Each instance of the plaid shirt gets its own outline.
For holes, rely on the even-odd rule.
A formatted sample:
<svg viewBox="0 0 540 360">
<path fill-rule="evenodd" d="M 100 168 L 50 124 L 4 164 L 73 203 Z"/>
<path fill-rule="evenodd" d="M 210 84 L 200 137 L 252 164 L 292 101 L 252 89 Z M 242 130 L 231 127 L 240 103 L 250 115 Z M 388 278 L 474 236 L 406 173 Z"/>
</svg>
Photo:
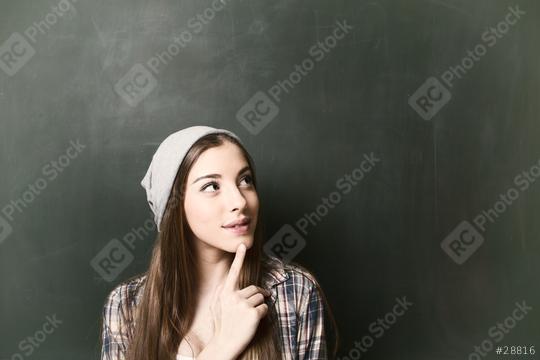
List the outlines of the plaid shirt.
<svg viewBox="0 0 540 360">
<path fill-rule="evenodd" d="M 324 327 L 324 308 L 320 293 L 315 285 L 316 278 L 303 267 L 291 264 L 286 264 L 276 258 L 270 258 L 274 269 L 263 277 L 263 286 L 271 290 L 272 294 L 267 304 L 275 306 L 277 315 L 280 335 L 284 351 L 283 360 L 327 360 L 327 352 Z M 146 275 L 144 274 L 118 285 L 109 295 L 103 310 L 102 345 L 101 360 L 124 360 L 129 340 L 132 336 L 134 328 L 134 310 L 142 296 Z"/>
</svg>

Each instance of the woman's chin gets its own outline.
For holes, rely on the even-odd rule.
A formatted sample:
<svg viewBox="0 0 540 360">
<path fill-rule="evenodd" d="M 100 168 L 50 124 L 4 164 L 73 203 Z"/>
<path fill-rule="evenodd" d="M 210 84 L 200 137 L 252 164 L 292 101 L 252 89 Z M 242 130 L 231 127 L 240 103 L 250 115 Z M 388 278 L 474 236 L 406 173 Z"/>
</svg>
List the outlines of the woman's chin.
<svg viewBox="0 0 540 360">
<path fill-rule="evenodd" d="M 253 243 L 253 237 L 251 236 L 244 236 L 234 239 L 237 241 L 234 241 L 231 251 L 231 252 L 235 253 L 237 250 L 238 246 L 242 243 L 245 245 L 247 250 L 248 250 L 252 247 Z"/>
</svg>

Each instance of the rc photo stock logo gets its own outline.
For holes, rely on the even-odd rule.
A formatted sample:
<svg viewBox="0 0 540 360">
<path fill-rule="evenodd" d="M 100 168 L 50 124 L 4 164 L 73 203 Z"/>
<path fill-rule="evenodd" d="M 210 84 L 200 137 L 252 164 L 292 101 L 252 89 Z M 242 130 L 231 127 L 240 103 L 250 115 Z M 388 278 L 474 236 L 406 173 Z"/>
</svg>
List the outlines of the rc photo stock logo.
<svg viewBox="0 0 540 360">
<path fill-rule="evenodd" d="M 11 224 L 15 222 L 17 215 L 22 213 L 45 191 L 49 184 L 58 178 L 72 163 L 80 155 L 87 145 L 82 144 L 78 138 L 76 141 L 71 140 L 65 152 L 56 158 L 42 166 L 41 171 L 41 176 L 36 179 L 31 183 L 26 186 L 26 188 L 18 198 L 11 200 L 0 209 L 0 245 L 13 233 L 13 227 Z"/>
<path fill-rule="evenodd" d="M 187 28 L 178 35 L 174 36 L 173 41 L 163 50 L 156 53 L 143 64 L 139 63 L 134 65 L 114 86 L 115 92 L 128 104 L 132 107 L 135 107 L 157 87 L 157 81 L 156 77 L 163 67 L 167 65 L 193 40 L 194 36 L 198 34 L 215 18 L 218 13 L 222 11 L 229 0 L 213 0 L 210 6 L 191 18 L 187 22 Z"/>
<path fill-rule="evenodd" d="M 455 229 L 441 242 L 441 248 L 456 264 L 461 265 L 471 257 L 474 252 L 484 243 L 484 238 L 481 234 L 485 232 L 487 223 L 495 223 L 500 216 L 505 213 L 510 206 L 526 191 L 537 181 L 540 176 L 540 159 L 538 162 L 514 177 L 512 186 L 504 192 L 499 195 L 498 200 L 493 203 L 491 207 L 483 210 L 474 217 L 472 223 L 465 220 L 459 223 Z"/>
<path fill-rule="evenodd" d="M 488 336 L 477 345 L 474 346 L 474 350 L 467 356 L 466 360 L 481 360 L 485 357 L 488 356 L 493 349 L 496 349 L 495 354 L 500 355 L 502 351 L 501 346 L 494 346 L 503 340 L 533 309 L 533 307 L 527 304 L 525 300 L 519 302 L 515 301 L 515 306 L 511 313 L 494 325 L 488 328 L 487 332 Z M 534 355 L 535 353 L 534 344 L 530 344 L 533 345 L 528 349 L 531 350 L 530 355 Z M 523 355 L 529 355 L 529 354 L 522 354 Z"/>
<path fill-rule="evenodd" d="M 504 37 L 517 23 L 526 12 L 520 9 L 518 5 L 508 6 L 508 11 L 504 18 L 495 25 L 490 27 L 481 34 L 481 40 L 472 50 L 468 50 L 466 54 L 457 65 L 451 66 L 438 77 L 431 76 L 409 97 L 408 102 L 411 107 L 425 120 L 430 120 L 451 100 L 452 96 L 450 89 L 453 87 L 456 80 L 461 79 L 487 54 L 488 49 L 496 45 L 498 41 Z"/>
<path fill-rule="evenodd" d="M 345 21 L 347 20 L 337 21 L 332 33 L 323 40 L 318 42 L 309 48 L 308 55 L 300 64 L 296 64 L 293 71 L 289 73 L 287 77 L 274 83 L 266 92 L 262 91 L 257 91 L 238 111 L 236 115 L 237 120 L 253 135 L 259 134 L 279 113 L 279 108 L 277 104 L 281 102 L 283 93 L 288 93 L 314 70 L 316 64 L 324 59 L 337 45 L 339 40 L 341 40 L 354 28 Z"/>
<path fill-rule="evenodd" d="M 363 154 L 359 166 L 338 179 L 335 184 L 337 189 L 331 192 L 326 196 L 321 198 L 319 204 L 315 206 L 315 210 L 304 214 L 295 222 L 295 227 L 289 224 L 285 224 L 264 244 L 263 249 L 268 256 L 279 258 L 287 264 L 303 250 L 307 243 L 305 237 L 308 233 L 308 229 L 317 225 L 335 208 L 341 203 L 345 195 L 349 194 L 365 177 L 375 166 L 381 160 L 372 152 L 369 154 Z"/>
<path fill-rule="evenodd" d="M 410 309 L 414 304 L 407 299 L 407 295 L 400 298 L 395 298 L 395 304 L 392 309 L 382 316 L 378 317 L 377 320 L 369 324 L 368 329 L 368 334 L 364 335 L 361 339 L 354 342 L 355 346 L 349 350 L 347 356 L 342 357 L 338 357 L 338 360 L 356 360 L 361 359 L 363 355 L 371 349 L 374 345 L 376 340 L 383 337 L 383 335 L 389 331 Z"/>
<path fill-rule="evenodd" d="M 49 12 L 29 26 L 22 33 L 16 32 L 12 33 L 0 46 L 0 69 L 9 76 L 13 76 L 37 53 L 32 44 L 36 44 L 39 35 L 46 35 L 49 30 L 63 17 L 69 12 L 74 10 L 73 4 L 79 0 L 61 0 L 56 6 L 52 6 Z"/>
<path fill-rule="evenodd" d="M 133 251 L 138 240 L 145 240 L 156 228 L 152 215 L 144 221 L 143 225 L 136 228 L 133 228 L 120 239 L 114 238 L 106 244 L 90 262 L 92 267 L 102 278 L 108 282 L 114 281 L 129 265 L 134 259 Z"/>
<path fill-rule="evenodd" d="M 30 358 L 45 342 L 49 337 L 51 335 L 63 324 L 63 320 L 57 318 L 56 314 L 46 315 L 46 321 L 42 324 L 41 328 L 34 332 L 31 336 L 27 336 L 18 343 L 18 349 L 20 351 L 13 354 L 6 360 L 22 360 L 26 358 Z"/>
</svg>

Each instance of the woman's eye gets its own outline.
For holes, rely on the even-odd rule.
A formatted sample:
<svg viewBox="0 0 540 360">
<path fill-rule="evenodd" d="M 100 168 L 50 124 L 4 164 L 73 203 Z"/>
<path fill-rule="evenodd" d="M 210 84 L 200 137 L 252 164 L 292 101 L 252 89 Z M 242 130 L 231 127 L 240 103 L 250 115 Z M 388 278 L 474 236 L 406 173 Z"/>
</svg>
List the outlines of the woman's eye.
<svg viewBox="0 0 540 360">
<path fill-rule="evenodd" d="M 219 185 L 215 182 L 211 182 L 207 184 L 202 187 L 201 190 L 203 192 L 214 192 L 212 191 L 207 191 L 205 190 L 213 186 L 217 188 Z"/>
<path fill-rule="evenodd" d="M 203 192 L 208 192 L 210 193 L 219 190 L 219 184 L 216 182 L 210 182 L 206 184 L 201 188 L 202 193 Z M 252 186 L 253 180 L 252 176 L 251 175 L 247 175 L 242 178 L 242 182 L 244 182 L 244 180 L 247 184 L 247 186 Z M 211 190 L 206 190 L 210 188 L 214 187 L 213 191 Z"/>
<path fill-rule="evenodd" d="M 248 181 L 247 182 L 248 185 L 252 185 L 253 181 L 253 180 L 251 175 L 246 175 L 242 180 Z"/>
</svg>

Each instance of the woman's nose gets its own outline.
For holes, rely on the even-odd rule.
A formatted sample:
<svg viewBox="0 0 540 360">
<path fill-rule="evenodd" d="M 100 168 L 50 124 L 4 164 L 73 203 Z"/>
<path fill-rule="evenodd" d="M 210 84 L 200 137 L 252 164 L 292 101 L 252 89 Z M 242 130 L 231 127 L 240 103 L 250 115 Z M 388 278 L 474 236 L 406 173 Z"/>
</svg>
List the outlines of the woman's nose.
<svg viewBox="0 0 540 360">
<path fill-rule="evenodd" d="M 247 203 L 246 199 L 242 193 L 236 186 L 232 186 L 227 193 L 227 199 L 226 197 L 227 206 L 232 210 L 240 209 L 240 210 L 245 208 L 247 204 Z"/>
</svg>

